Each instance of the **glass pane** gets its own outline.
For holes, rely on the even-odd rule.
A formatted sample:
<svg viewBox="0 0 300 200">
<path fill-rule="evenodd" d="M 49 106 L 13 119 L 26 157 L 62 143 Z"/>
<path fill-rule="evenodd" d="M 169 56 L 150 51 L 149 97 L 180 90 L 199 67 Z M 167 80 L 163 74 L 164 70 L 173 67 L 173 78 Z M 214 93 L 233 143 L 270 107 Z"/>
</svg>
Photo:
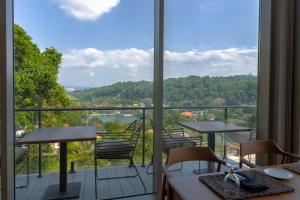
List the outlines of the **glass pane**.
<svg viewBox="0 0 300 200">
<path fill-rule="evenodd" d="M 152 147 L 153 133 L 151 123 L 152 115 L 153 43 L 153 1 L 145 0 L 107 0 L 97 1 L 89 0 L 73 1 L 63 0 L 57 1 L 15 0 L 15 57 L 16 107 L 18 108 L 16 116 L 17 139 L 25 137 L 35 129 L 46 127 L 96 126 L 98 140 L 97 147 L 108 152 L 104 155 L 94 151 L 94 142 L 68 142 L 68 171 L 77 173 L 68 174 L 69 180 L 77 180 L 82 183 L 81 194 L 87 199 L 93 199 L 95 194 L 94 179 L 94 156 L 96 152 L 99 179 L 105 178 L 105 180 L 97 180 L 98 197 L 105 198 L 112 198 L 136 195 L 152 192 L 152 164 L 147 174 L 146 168 L 152 157 Z M 40 198 L 44 195 L 47 187 L 52 184 L 57 183 L 60 164 L 59 157 L 60 147 L 58 143 L 40 145 L 35 144 L 30 146 L 23 145 L 16 147 L 16 181 L 18 186 L 25 186 L 22 190 L 16 189 L 17 198 L 23 198 L 25 193 L 27 199 Z M 29 161 L 30 181 L 27 183 L 27 157 Z M 32 189 L 28 190 L 28 184 L 39 194 L 31 193 Z M 120 177 L 127 177 L 120 179 L 107 179 L 115 176 Z M 132 128 L 134 120 L 138 120 L 138 124 Z M 42 172 L 42 178 L 38 180 L 37 175 Z M 140 176 L 133 176 L 137 173 L 134 163 Z M 41 151 L 42 157 L 40 162 L 39 151 Z M 42 108 L 47 108 L 47 110 L 38 110 Z"/>
<path fill-rule="evenodd" d="M 164 83 L 164 105 L 169 108 L 164 110 L 164 129 L 184 128 L 177 123 L 194 122 L 200 126 L 199 131 L 192 131 L 189 127 L 184 129 L 184 140 L 192 141 L 194 146 L 211 146 L 216 154 L 223 159 L 225 146 L 233 145 L 239 142 L 250 139 L 250 135 L 254 136 L 256 124 L 257 76 L 257 63 L 259 0 L 251 0 L 238 1 L 234 0 L 175 0 L 165 0 L 165 20 Z M 227 123 L 251 128 L 253 133 L 213 134 L 209 142 L 208 135 L 203 129 L 203 121 Z M 229 163 L 238 164 L 237 149 L 228 149 L 225 158 Z M 183 165 L 183 173 L 191 173 L 199 168 L 198 162 L 190 162 Z M 201 171 L 207 169 L 205 162 L 201 162 Z M 207 125 L 212 127 L 213 123 Z"/>
</svg>

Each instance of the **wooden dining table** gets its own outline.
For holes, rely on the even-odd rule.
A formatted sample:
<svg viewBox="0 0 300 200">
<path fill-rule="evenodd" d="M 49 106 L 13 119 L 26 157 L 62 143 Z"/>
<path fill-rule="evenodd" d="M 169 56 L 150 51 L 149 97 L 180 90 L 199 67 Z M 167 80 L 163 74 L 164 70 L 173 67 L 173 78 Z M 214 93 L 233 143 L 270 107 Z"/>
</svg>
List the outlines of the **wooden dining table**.
<svg viewBox="0 0 300 200">
<path fill-rule="evenodd" d="M 223 199 L 219 195 L 212 190 L 199 180 L 199 175 L 195 175 L 191 176 L 173 177 L 168 179 L 169 187 L 169 199 L 172 200 L 218 200 Z M 281 180 L 280 182 L 289 186 L 293 188 L 296 191 L 292 192 L 284 193 L 280 194 L 261 197 L 252 198 L 252 199 L 263 200 L 300 200 L 300 174 L 294 173 L 292 172 L 294 176 L 291 180 Z M 279 168 L 283 168 L 284 165 L 275 165 L 274 167 Z M 257 168 L 262 171 L 267 167 Z"/>
</svg>

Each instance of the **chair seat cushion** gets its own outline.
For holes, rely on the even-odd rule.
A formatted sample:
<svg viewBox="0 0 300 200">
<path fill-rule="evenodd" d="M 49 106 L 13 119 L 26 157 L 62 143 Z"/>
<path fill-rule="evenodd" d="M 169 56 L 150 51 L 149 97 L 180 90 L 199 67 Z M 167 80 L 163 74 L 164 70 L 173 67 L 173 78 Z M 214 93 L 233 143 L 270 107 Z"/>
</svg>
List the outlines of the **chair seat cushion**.
<svg viewBox="0 0 300 200">
<path fill-rule="evenodd" d="M 95 150 L 95 157 L 99 159 L 127 159 L 131 154 L 134 148 L 134 146 L 130 144 L 128 140 L 124 140 L 121 139 L 117 140 L 112 140 L 101 142 L 96 143 Z"/>
<path fill-rule="evenodd" d="M 238 150 L 240 147 L 239 143 L 231 142 L 233 143 L 226 143 L 226 147 L 229 148 Z"/>
<path fill-rule="evenodd" d="M 231 142 L 233 143 L 227 143 L 225 144 L 225 148 L 227 148 L 230 152 L 234 152 L 234 155 L 239 156 L 240 152 L 240 148 L 239 143 Z"/>
<path fill-rule="evenodd" d="M 250 137 L 251 133 L 249 132 L 236 132 L 232 133 L 228 132 L 230 133 L 226 133 L 226 137 L 229 138 L 230 141 L 237 143 L 241 143 L 246 142 L 250 140 Z"/>
<path fill-rule="evenodd" d="M 190 140 L 183 136 L 177 135 L 173 135 L 171 136 L 167 135 L 162 137 L 163 143 L 163 150 L 166 154 L 171 148 L 186 147 L 191 147 L 196 145 L 196 143 Z"/>
</svg>

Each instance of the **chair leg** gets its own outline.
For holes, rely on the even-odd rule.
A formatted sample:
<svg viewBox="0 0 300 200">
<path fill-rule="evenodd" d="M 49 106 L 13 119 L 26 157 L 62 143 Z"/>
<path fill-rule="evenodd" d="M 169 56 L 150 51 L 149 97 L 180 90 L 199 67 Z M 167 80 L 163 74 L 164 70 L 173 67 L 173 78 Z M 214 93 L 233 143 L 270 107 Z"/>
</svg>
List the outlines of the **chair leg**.
<svg viewBox="0 0 300 200">
<path fill-rule="evenodd" d="M 24 184 L 26 185 L 16 186 L 16 188 L 20 188 L 22 189 L 23 188 L 27 188 L 29 185 L 30 176 L 29 178 L 30 173 L 29 175 L 30 171 L 29 170 L 29 155 L 27 155 L 26 158 L 26 184 Z"/>
<path fill-rule="evenodd" d="M 94 164 L 95 170 L 94 168 L 95 172 L 95 198 L 98 199 L 98 195 L 97 190 L 98 186 L 97 188 L 97 181 L 98 177 L 97 168 L 97 161 L 95 158 Z"/>
<path fill-rule="evenodd" d="M 149 170 L 152 165 L 153 167 L 153 155 L 151 159 L 151 160 L 147 167 L 146 172 L 148 174 L 152 174 L 154 173 L 149 171 Z M 178 171 L 182 170 L 183 166 L 183 162 L 181 162 L 180 168 L 176 169 L 172 169 L 168 171 Z"/>
<path fill-rule="evenodd" d="M 182 170 L 183 166 L 183 162 L 181 162 L 181 166 L 180 166 L 179 170 Z"/>
<path fill-rule="evenodd" d="M 130 161 L 129 166 L 130 167 L 134 166 L 133 165 L 132 161 Z"/>
<path fill-rule="evenodd" d="M 146 172 L 148 174 L 153 174 L 153 172 L 149 172 L 150 167 L 153 165 L 153 154 L 150 162 L 147 167 Z"/>
<path fill-rule="evenodd" d="M 102 180 L 104 179 L 99 179 L 98 176 L 97 167 L 98 169 L 97 165 L 97 161 L 96 158 L 94 163 L 95 167 L 95 171 L 94 169 L 95 177 L 95 199 L 97 200 L 98 198 L 97 184 L 97 180 Z M 144 193 L 142 194 L 146 194 L 146 187 L 143 181 L 135 164 L 133 160 L 130 160 L 131 164 L 132 162 L 132 167 L 135 169 L 136 173 L 136 175 L 134 176 L 127 176 L 130 177 L 134 177 L 138 176 L 139 179 L 142 184 L 142 185 L 144 189 Z M 115 197 L 111 199 L 127 198 L 135 196 L 138 196 L 136 195 L 127 195 L 129 196 L 125 196 Z M 120 177 L 112 177 L 115 178 L 120 178 Z M 110 178 L 104 178 L 107 179 L 112 179 Z M 126 177 L 122 177 L 121 178 L 125 178 Z M 107 200 L 109 199 L 104 199 Z"/>
<path fill-rule="evenodd" d="M 29 155 L 28 153 L 27 160 L 27 188 L 29 185 L 29 175 L 30 171 L 29 166 Z"/>
<path fill-rule="evenodd" d="M 243 164 L 241 160 L 240 160 L 239 164 L 239 168 L 242 168 Z"/>
<path fill-rule="evenodd" d="M 225 144 L 224 147 L 224 154 L 223 159 L 226 159 L 227 157 L 227 149 Z"/>
<path fill-rule="evenodd" d="M 128 178 L 133 178 L 137 176 L 139 175 L 137 174 L 125 176 L 119 176 L 109 177 L 103 178 L 99 178 L 98 173 L 98 171 L 96 175 L 98 181 L 99 180 L 109 180 L 113 179 Z M 130 159 L 130 162 L 132 166 L 132 168 L 134 164 L 132 159 L 131 161 Z"/>
<path fill-rule="evenodd" d="M 135 163 L 134 163 L 132 159 L 132 164 L 137 174 L 137 175 L 139 178 L 142 184 L 144 189 L 144 193 L 146 193 L 146 187 L 139 173 L 137 168 L 136 167 Z"/>
<path fill-rule="evenodd" d="M 166 177 L 167 176 L 163 175 L 163 180 L 161 194 L 161 200 L 165 200 L 166 198 L 167 193 L 166 190 L 167 190 L 166 185 Z"/>
<path fill-rule="evenodd" d="M 203 138 L 204 137 L 200 136 L 200 146 L 202 146 Z"/>
</svg>

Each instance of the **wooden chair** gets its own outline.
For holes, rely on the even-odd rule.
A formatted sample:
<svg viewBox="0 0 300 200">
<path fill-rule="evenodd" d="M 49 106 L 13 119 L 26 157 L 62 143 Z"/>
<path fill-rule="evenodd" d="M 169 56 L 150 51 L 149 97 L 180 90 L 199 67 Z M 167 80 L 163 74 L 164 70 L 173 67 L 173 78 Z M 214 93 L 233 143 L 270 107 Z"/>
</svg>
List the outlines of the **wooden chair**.
<svg viewBox="0 0 300 200">
<path fill-rule="evenodd" d="M 211 149 L 210 147 L 182 147 L 180 148 L 174 148 L 169 150 L 168 152 L 166 161 L 165 166 L 163 170 L 163 181 L 161 195 L 161 200 L 164 200 L 168 190 L 167 181 L 168 178 L 170 178 L 170 174 L 168 173 L 168 169 L 171 165 L 182 162 L 191 161 L 206 161 L 218 163 L 217 170 L 217 172 L 219 172 L 221 168 L 221 164 L 222 165 L 226 166 L 226 162 L 217 158 L 217 157 Z"/>
<path fill-rule="evenodd" d="M 169 149 L 183 147 L 189 147 L 196 146 L 197 144 L 197 143 L 191 140 L 189 140 L 193 138 L 187 137 L 185 137 L 184 129 L 182 128 L 175 128 L 171 129 L 163 129 L 162 140 L 163 153 L 167 154 L 169 150 Z M 147 174 L 152 174 L 153 172 L 148 171 L 153 164 L 153 154 L 150 163 L 148 164 L 147 171 L 146 169 Z M 175 170 L 181 170 L 182 168 L 182 163 L 180 167 L 180 168 Z"/>
<path fill-rule="evenodd" d="M 228 133 L 224 134 L 224 150 L 223 148 L 224 154 L 223 159 L 226 159 L 227 157 L 228 152 L 233 153 L 235 153 L 232 155 L 239 157 L 240 153 L 240 143 L 249 142 L 247 141 L 255 140 L 257 135 L 251 132 L 250 131 L 248 135 L 247 132 L 241 132 L 239 133 Z"/>
<path fill-rule="evenodd" d="M 281 155 L 282 157 L 282 163 L 283 165 L 286 161 L 286 157 L 287 159 L 288 157 L 300 160 L 300 156 L 295 154 L 289 153 L 284 151 L 272 140 L 256 140 L 247 142 L 240 144 L 240 168 L 241 168 L 243 164 L 244 164 L 252 168 L 258 167 L 258 166 L 248 160 L 247 160 L 243 157 L 253 154 L 259 155 L 260 154 L 277 155 Z"/>
</svg>

